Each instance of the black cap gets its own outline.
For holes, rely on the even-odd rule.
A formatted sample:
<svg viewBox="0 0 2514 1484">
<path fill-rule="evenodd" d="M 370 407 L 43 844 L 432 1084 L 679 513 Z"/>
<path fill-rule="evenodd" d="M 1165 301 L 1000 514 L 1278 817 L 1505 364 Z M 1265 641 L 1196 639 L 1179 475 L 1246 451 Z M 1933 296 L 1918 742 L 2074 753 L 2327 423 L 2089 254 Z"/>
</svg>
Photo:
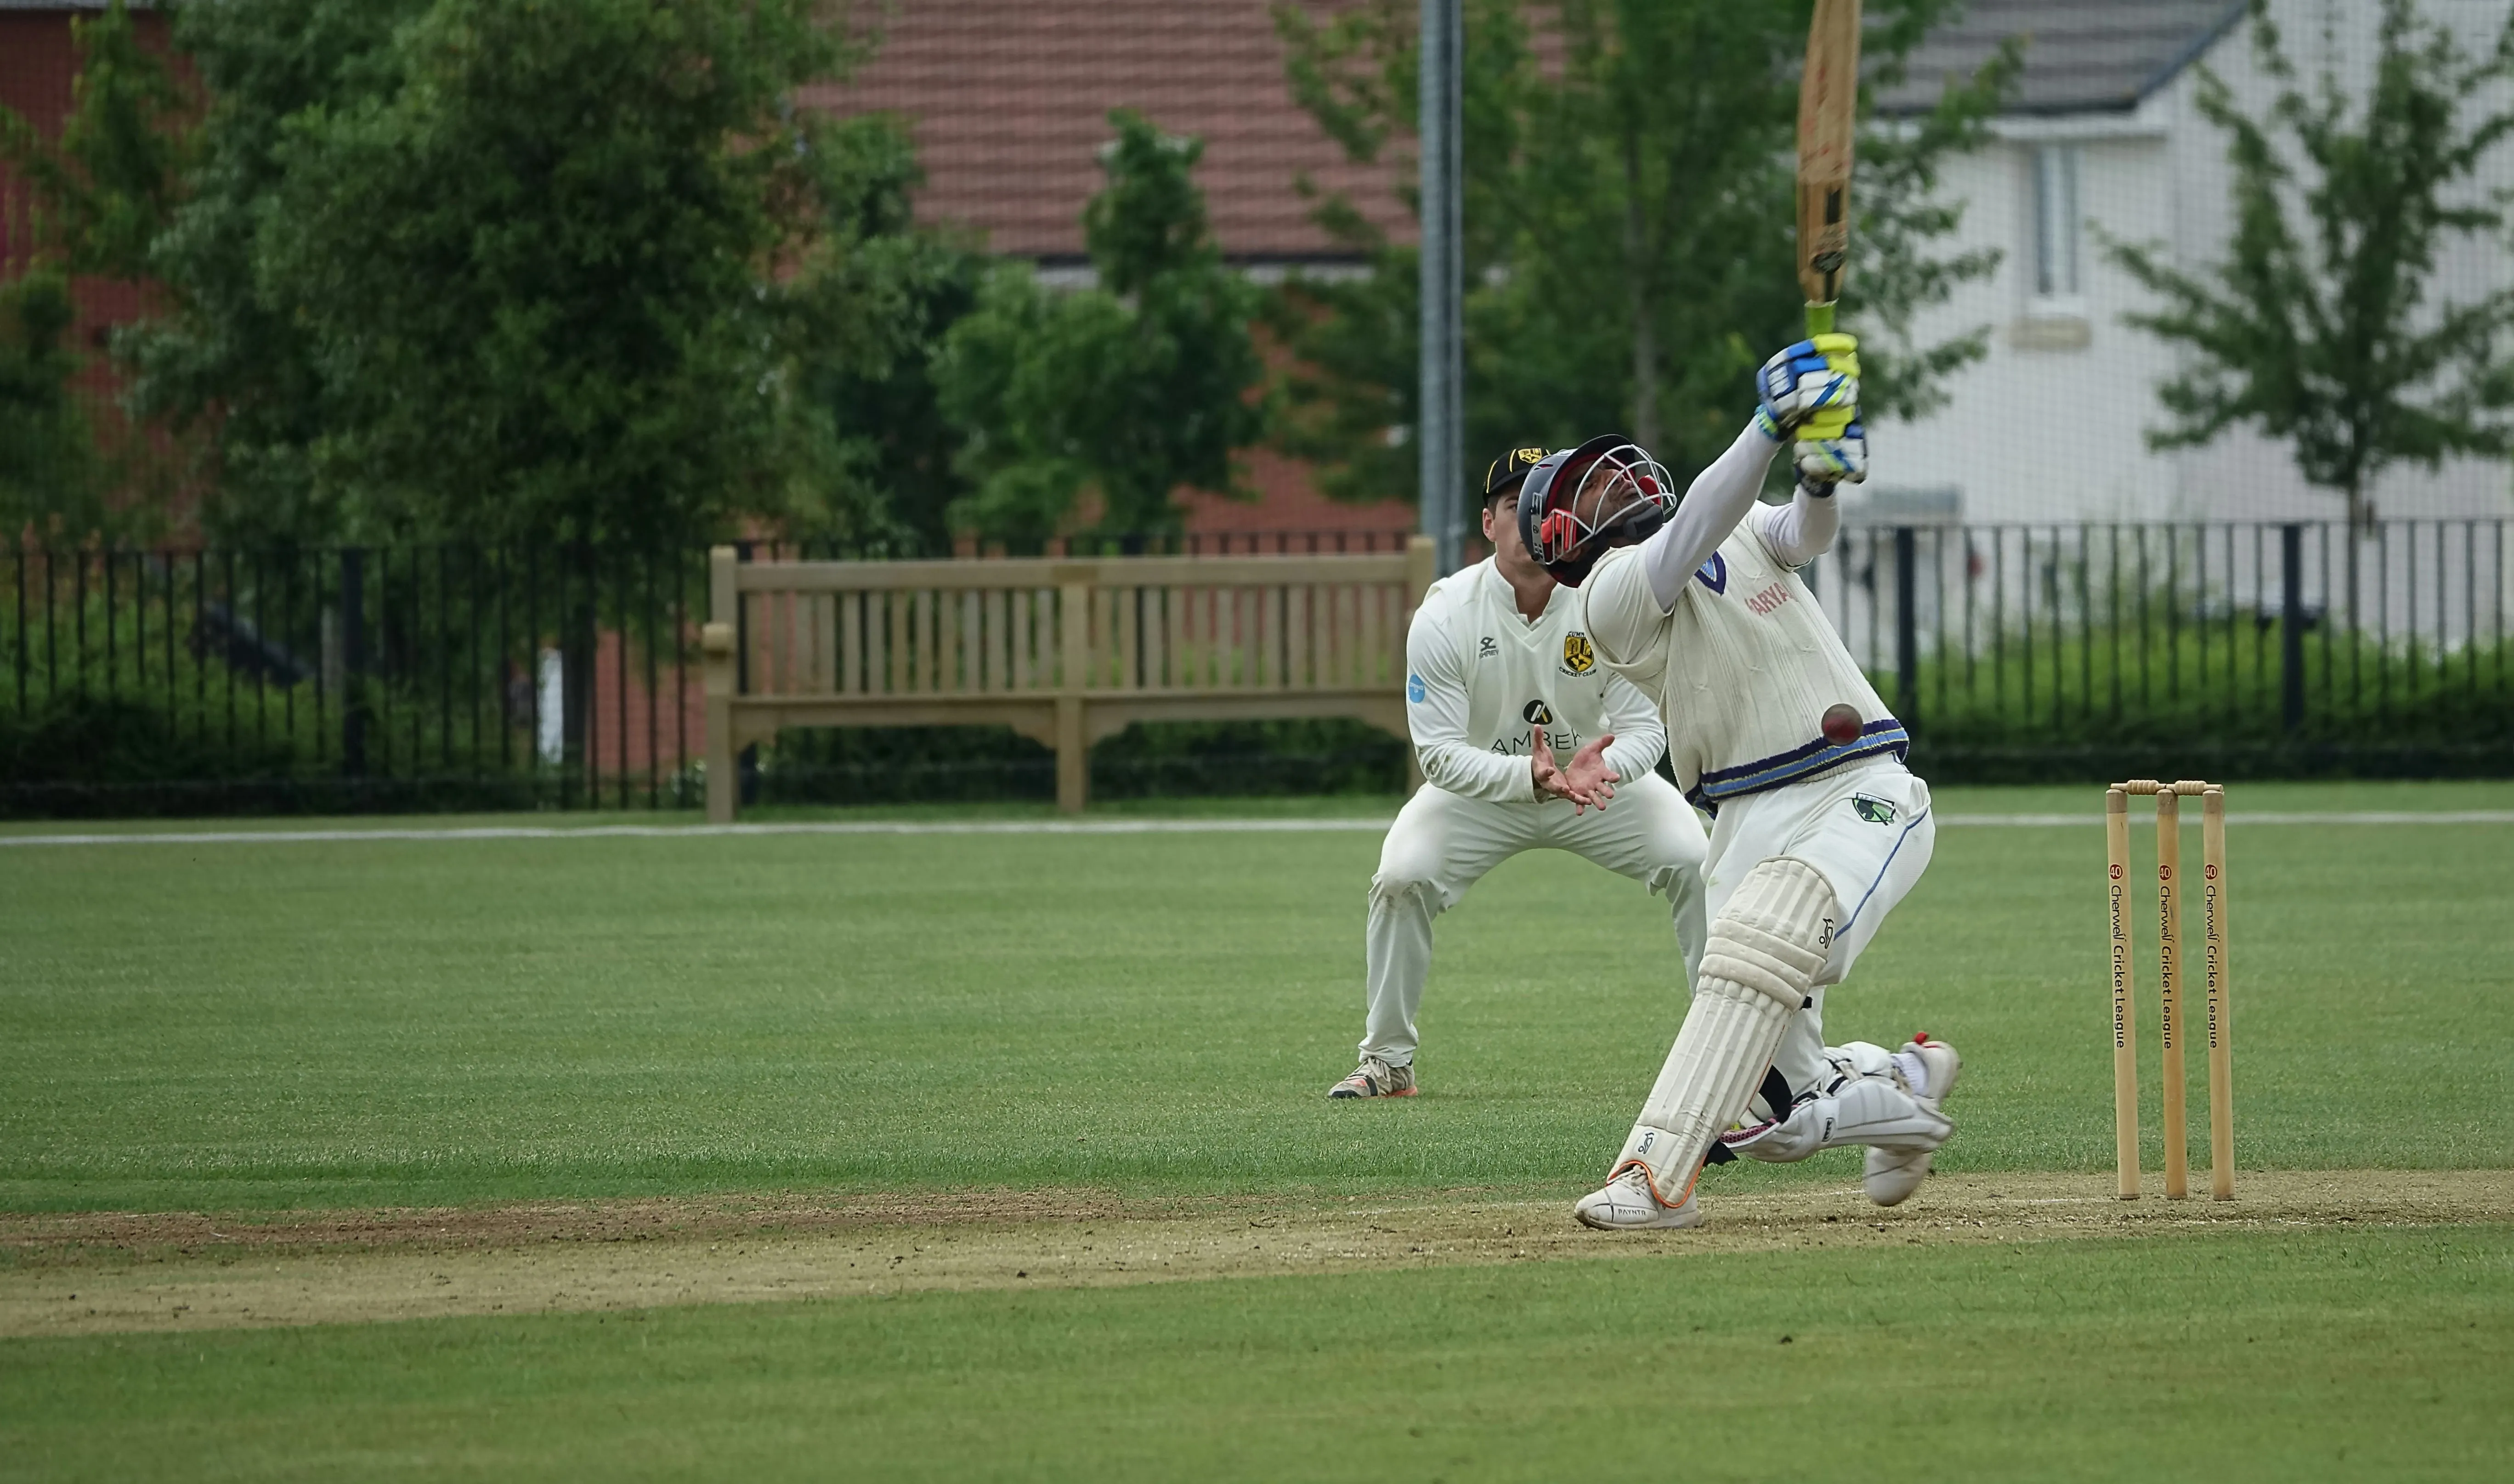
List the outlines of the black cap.
<svg viewBox="0 0 2514 1484">
<path fill-rule="evenodd" d="M 1540 447 L 1520 447 L 1509 451 L 1489 464 L 1482 498 L 1489 501 L 1516 488 L 1529 470 L 1545 458 L 1547 451 Z"/>
</svg>

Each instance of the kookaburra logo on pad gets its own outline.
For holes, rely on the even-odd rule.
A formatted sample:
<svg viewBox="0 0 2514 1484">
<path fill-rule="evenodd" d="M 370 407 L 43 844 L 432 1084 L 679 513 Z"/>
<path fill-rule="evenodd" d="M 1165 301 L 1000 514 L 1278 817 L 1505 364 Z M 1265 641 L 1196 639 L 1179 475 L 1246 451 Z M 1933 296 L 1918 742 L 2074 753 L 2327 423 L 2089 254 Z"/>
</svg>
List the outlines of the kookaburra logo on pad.
<svg viewBox="0 0 2514 1484">
<path fill-rule="evenodd" d="M 1584 633 L 1575 631 L 1566 635 L 1563 644 L 1563 666 L 1568 673 L 1580 675 L 1589 673 L 1595 666 L 1595 655 L 1593 645 Z"/>
</svg>

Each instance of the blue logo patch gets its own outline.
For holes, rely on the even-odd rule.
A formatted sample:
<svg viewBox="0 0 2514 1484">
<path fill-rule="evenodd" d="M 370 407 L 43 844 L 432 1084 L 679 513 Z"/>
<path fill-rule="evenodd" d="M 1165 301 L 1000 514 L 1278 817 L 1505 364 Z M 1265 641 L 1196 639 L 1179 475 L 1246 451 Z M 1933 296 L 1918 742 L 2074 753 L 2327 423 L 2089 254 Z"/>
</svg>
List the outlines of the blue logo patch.
<svg viewBox="0 0 2514 1484">
<path fill-rule="evenodd" d="M 1427 693 L 1425 683 L 1419 673 L 1410 673 L 1407 680 L 1406 689 L 1408 699 L 1411 703 L 1422 703 L 1426 699 Z"/>
<path fill-rule="evenodd" d="M 1723 557 L 1716 551 L 1710 559 L 1696 574 L 1697 580 L 1716 593 L 1724 594 L 1727 572 Z"/>
</svg>

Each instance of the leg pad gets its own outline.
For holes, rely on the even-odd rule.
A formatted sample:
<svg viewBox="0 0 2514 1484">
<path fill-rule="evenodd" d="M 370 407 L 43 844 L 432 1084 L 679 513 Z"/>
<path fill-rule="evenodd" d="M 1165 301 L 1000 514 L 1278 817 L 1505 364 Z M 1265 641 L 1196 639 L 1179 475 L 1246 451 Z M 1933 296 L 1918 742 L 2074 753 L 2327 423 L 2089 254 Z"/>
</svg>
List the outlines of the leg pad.
<svg viewBox="0 0 2514 1484">
<path fill-rule="evenodd" d="M 1750 872 L 1711 929 L 1695 995 L 1665 1064 L 1615 1168 L 1642 1165 L 1663 1205 L 1679 1205 L 1691 1185 L 1713 1141 L 1735 1121 L 1773 1057 L 1784 1028 L 1801 1008 L 1830 944 L 1836 909 L 1831 890 L 1819 873 L 1796 859 L 1780 858 L 1761 862 Z"/>
</svg>

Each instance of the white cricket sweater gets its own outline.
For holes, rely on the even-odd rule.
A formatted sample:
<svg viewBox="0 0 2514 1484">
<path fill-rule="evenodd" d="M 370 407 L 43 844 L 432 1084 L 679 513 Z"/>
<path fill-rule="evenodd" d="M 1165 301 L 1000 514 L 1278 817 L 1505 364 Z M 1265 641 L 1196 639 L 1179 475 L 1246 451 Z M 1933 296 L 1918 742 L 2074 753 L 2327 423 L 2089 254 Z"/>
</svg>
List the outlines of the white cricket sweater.
<svg viewBox="0 0 2514 1484">
<path fill-rule="evenodd" d="M 1534 801 L 1529 756 L 1540 725 L 1561 765 L 1598 735 L 1614 735 L 1606 759 L 1626 781 L 1651 770 L 1664 750 L 1665 735 L 1651 696 L 1602 665 L 1580 622 L 1577 592 L 1558 585 L 1540 617 L 1532 622 L 1521 616 L 1513 591 L 1490 558 L 1435 582 L 1416 611 L 1407 636 L 1409 730 L 1426 782 L 1461 796 L 1495 801 Z"/>
</svg>

